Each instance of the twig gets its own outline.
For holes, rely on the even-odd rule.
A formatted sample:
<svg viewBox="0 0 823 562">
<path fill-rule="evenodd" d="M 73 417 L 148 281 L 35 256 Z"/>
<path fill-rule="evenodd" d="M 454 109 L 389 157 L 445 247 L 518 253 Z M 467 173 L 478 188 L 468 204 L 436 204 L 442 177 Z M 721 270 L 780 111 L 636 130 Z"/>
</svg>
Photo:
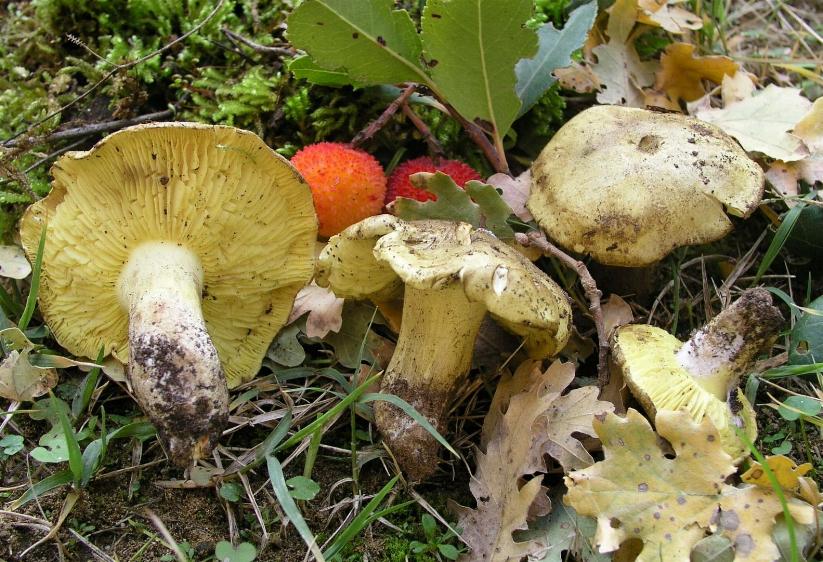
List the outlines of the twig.
<svg viewBox="0 0 823 562">
<path fill-rule="evenodd" d="M 0 146 L 9 146 L 10 142 L 40 125 L 69 108 L 88 96 L 118 72 L 124 70 L 126 70 L 149 60 L 154 57 L 164 52 L 184 40 L 204 27 L 218 12 L 222 7 L 226 0 L 218 0 L 212 11 L 201 21 L 190 30 L 167 44 L 136 60 L 117 65 L 110 71 L 83 93 L 70 102 L 33 123 L 26 129 L 12 136 L 11 138 L 0 144 Z M 90 50 L 93 54 L 97 54 Z"/>
<path fill-rule="evenodd" d="M 26 174 L 30 172 L 49 161 L 81 145 L 86 140 L 82 138 L 61 148 L 45 156 L 25 169 L 22 173 Z"/>
<path fill-rule="evenodd" d="M 469 121 L 465 118 L 452 106 L 443 99 L 438 99 L 447 109 L 452 117 L 459 121 L 466 132 L 475 144 L 479 146 L 488 160 L 492 165 L 496 172 L 501 173 L 510 174 L 509 168 L 505 158 L 505 154 L 501 154 L 491 142 L 484 131 L 475 123 Z"/>
<path fill-rule="evenodd" d="M 609 382 L 609 374 L 607 361 L 610 348 L 607 338 L 600 301 L 602 293 L 597 287 L 596 283 L 584 263 L 567 254 L 559 248 L 548 241 L 541 232 L 532 232 L 528 234 L 520 233 L 515 234 L 517 241 L 525 246 L 532 246 L 540 249 L 543 253 L 557 258 L 567 266 L 573 269 L 577 272 L 579 279 L 589 302 L 589 308 L 596 330 L 598 338 L 598 386 L 602 389 Z"/>
<path fill-rule="evenodd" d="M 424 138 L 429 148 L 429 152 L 439 157 L 443 157 L 445 154 L 442 147 L 437 139 L 434 137 L 429 128 L 407 103 L 402 103 L 402 110 L 404 114 L 408 118 L 421 134 Z"/>
<path fill-rule="evenodd" d="M 220 29 L 223 33 L 232 43 L 239 42 L 249 47 L 257 52 L 264 53 L 274 54 L 286 57 L 296 56 L 296 52 L 293 48 L 285 47 L 266 46 L 255 42 L 225 27 Z"/>
<path fill-rule="evenodd" d="M 133 125 L 162 120 L 172 116 L 174 112 L 170 109 L 143 115 L 128 119 L 115 120 L 89 124 L 77 127 L 53 132 L 38 139 L 31 139 L 34 144 L 72 139 L 89 136 L 95 134 L 117 130 Z M 19 141 L 11 140 L 4 146 L 12 148 L 24 142 L 29 143 L 29 138 L 24 141 Z"/>
<path fill-rule="evenodd" d="M 414 92 L 417 86 L 416 84 L 409 84 L 402 92 L 383 112 L 379 117 L 371 122 L 352 139 L 351 146 L 356 147 L 371 138 L 384 127 L 397 111 L 408 99 Z"/>
</svg>

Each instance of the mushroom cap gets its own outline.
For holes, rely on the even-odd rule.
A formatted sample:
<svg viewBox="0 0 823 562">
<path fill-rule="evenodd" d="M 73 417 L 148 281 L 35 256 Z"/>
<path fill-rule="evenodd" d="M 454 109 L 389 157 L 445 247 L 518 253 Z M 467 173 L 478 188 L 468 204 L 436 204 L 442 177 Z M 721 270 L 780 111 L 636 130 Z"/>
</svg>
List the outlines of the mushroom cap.
<svg viewBox="0 0 823 562">
<path fill-rule="evenodd" d="M 635 267 L 650 265 L 680 246 L 707 243 L 721 238 L 731 230 L 732 224 L 726 214 L 748 217 L 761 201 L 764 185 L 764 173 L 732 138 L 713 125 L 687 116 L 614 106 L 595 106 L 580 113 L 563 126 L 546 146 L 532 166 L 533 183 L 527 207 L 549 236 L 566 249 L 590 255 L 604 265 Z"/>
<path fill-rule="evenodd" d="M 641 404 L 649 416 L 653 418 L 658 410 L 686 410 L 698 424 L 704 417 L 708 417 L 718 430 L 724 450 L 738 462 L 749 455 L 749 451 L 736 435 L 735 426 L 740 427 L 751 442 L 756 439 L 757 429 L 754 411 L 741 389 L 734 389 L 731 396 L 731 403 L 720 400 L 698 385 L 686 370 L 681 367 L 674 356 L 684 343 L 662 329 L 647 325 L 628 325 L 618 328 L 613 340 L 613 357 L 632 393 Z"/>
<path fill-rule="evenodd" d="M 39 298 L 42 314 L 60 344 L 76 356 L 97 357 L 100 349 L 126 363 L 128 359 L 128 312 L 118 298 L 117 280 L 133 249 L 148 240 L 177 243 L 195 254 L 204 272 L 202 310 L 209 335 L 216 347 L 230 388 L 255 376 L 269 343 L 287 319 L 297 292 L 312 277 L 317 224 L 310 190 L 298 173 L 255 134 L 231 127 L 183 123 L 154 123 L 126 128 L 103 139 L 87 152 L 70 152 L 60 158 L 51 169 L 54 178 L 50 195 L 31 206 L 22 219 L 21 238 L 29 257 L 34 260 L 43 226 L 47 229 Z"/>
<path fill-rule="evenodd" d="M 318 259 L 317 284 L 330 287 L 339 297 L 364 298 L 389 290 L 401 282 L 419 289 L 436 289 L 460 282 L 469 301 L 483 303 L 490 314 L 508 330 L 524 337 L 529 353 L 538 358 L 554 354 L 565 345 L 570 333 L 571 309 L 568 297 L 559 286 L 518 252 L 485 230 L 475 229 L 467 223 L 433 220 L 407 222 L 389 215 L 382 215 L 366 219 L 333 237 Z"/>
</svg>

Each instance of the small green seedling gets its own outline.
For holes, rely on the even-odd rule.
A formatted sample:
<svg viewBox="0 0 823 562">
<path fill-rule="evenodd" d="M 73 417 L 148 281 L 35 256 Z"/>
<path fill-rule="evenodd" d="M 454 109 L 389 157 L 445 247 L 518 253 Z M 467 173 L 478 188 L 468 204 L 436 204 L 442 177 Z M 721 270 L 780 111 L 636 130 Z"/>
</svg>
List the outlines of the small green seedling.
<svg viewBox="0 0 823 562">
<path fill-rule="evenodd" d="M 219 562 L 253 562 L 257 556 L 256 547 L 252 544 L 244 542 L 239 544 L 235 548 L 229 541 L 219 541 L 215 547 L 215 560 Z"/>
<path fill-rule="evenodd" d="M 421 519 L 421 526 L 423 530 L 426 542 L 416 541 L 411 541 L 410 544 L 411 551 L 418 557 L 425 555 L 433 556 L 439 561 L 444 559 L 451 560 L 456 560 L 462 551 L 450 543 L 457 537 L 450 529 L 443 533 L 438 533 L 437 524 L 434 518 L 428 514 L 424 514 Z"/>
<path fill-rule="evenodd" d="M 19 435 L 5 435 L 0 441 L 0 461 L 5 460 L 24 449 L 24 438 Z"/>
</svg>

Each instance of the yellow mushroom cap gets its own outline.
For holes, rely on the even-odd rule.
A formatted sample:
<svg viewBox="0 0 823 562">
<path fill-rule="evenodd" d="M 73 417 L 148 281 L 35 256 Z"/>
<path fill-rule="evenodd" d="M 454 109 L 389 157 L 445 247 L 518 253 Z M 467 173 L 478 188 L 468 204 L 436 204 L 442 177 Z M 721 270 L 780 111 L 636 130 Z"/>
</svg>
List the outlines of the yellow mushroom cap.
<svg viewBox="0 0 823 562">
<path fill-rule="evenodd" d="M 207 330 L 218 352 L 230 388 L 255 376 L 269 343 L 287 319 L 297 292 L 312 276 L 317 223 L 309 188 L 292 166 L 254 134 L 231 127 L 183 123 L 155 123 L 128 128 L 106 137 L 87 152 L 70 152 L 59 159 L 52 169 L 54 179 L 51 194 L 30 207 L 22 221 L 21 242 L 32 260 L 36 254 L 42 227 L 47 229 L 39 298 L 42 314 L 61 345 L 75 355 L 95 358 L 100 350 L 128 362 L 128 313 L 118 297 L 118 278 L 132 251 L 145 242 L 166 242 L 180 245 L 197 256 L 203 271 L 202 310 Z"/>
<path fill-rule="evenodd" d="M 734 427 L 740 427 L 751 442 L 756 439 L 757 431 L 754 411 L 741 389 L 732 389 L 732 405 L 716 397 L 699 385 L 695 380 L 678 362 L 676 355 L 684 343 L 660 328 L 647 325 L 627 325 L 619 328 L 614 336 L 613 347 L 613 358 L 630 389 L 650 417 L 654 418 L 658 410 L 687 410 L 695 422 L 700 423 L 704 417 L 708 417 L 718 430 L 724 450 L 738 462 L 749 455 L 749 451 L 737 437 Z"/>
<path fill-rule="evenodd" d="M 595 106 L 580 113 L 563 126 L 546 146 L 532 166 L 532 187 L 527 207 L 550 238 L 568 250 L 589 255 L 602 264 L 629 267 L 646 266 L 660 260 L 677 247 L 711 242 L 725 236 L 733 226 L 726 213 L 747 218 L 757 206 L 763 194 L 764 174 L 732 138 L 713 125 L 691 117 L 616 106 Z"/>
<path fill-rule="evenodd" d="M 526 258 L 488 232 L 465 223 L 431 220 L 407 222 L 388 215 L 368 218 L 350 227 L 331 239 L 319 258 L 317 280 L 318 284 L 330 286 L 337 295 L 359 298 L 371 297 L 370 292 L 383 292 L 401 282 L 418 289 L 438 289 L 454 283 L 462 285 L 465 295 L 470 302 L 483 303 L 490 314 L 507 329 L 523 337 L 531 354 L 542 357 L 557 353 L 565 344 L 570 334 L 571 308 L 565 292 Z"/>
</svg>

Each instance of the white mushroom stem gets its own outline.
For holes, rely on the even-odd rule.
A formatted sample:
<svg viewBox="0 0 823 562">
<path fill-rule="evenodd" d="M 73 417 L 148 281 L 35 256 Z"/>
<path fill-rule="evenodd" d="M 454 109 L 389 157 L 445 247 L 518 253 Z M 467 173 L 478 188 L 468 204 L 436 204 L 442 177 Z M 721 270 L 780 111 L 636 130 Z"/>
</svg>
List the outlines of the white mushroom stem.
<svg viewBox="0 0 823 562">
<path fill-rule="evenodd" d="M 122 305 L 129 311 L 129 353 L 128 378 L 138 402 L 156 427 L 171 459 L 180 466 L 189 466 L 195 460 L 205 457 L 217 441 L 228 416 L 228 389 L 217 352 L 207 332 L 201 309 L 201 293 L 203 286 L 203 272 L 197 256 L 185 248 L 173 243 L 157 241 L 143 244 L 134 249 L 120 276 L 118 290 Z"/>
<path fill-rule="evenodd" d="M 381 387 L 382 392 L 396 395 L 408 402 L 441 432 L 445 429 L 444 419 L 456 390 L 463 382 L 471 366 L 474 343 L 486 310 L 484 305 L 470 302 L 466 297 L 459 282 L 440 289 L 419 289 L 406 285 L 402 325 L 394 353 L 384 375 Z M 436 469 L 438 444 L 431 434 L 397 408 L 386 402 L 376 402 L 375 407 L 376 423 L 393 454 L 412 480 L 422 480 Z"/>
<path fill-rule="evenodd" d="M 716 316 L 705 326 L 696 332 L 680 349 L 676 355 L 678 363 L 687 371 L 701 387 L 722 401 L 727 401 L 730 390 L 736 387 L 740 377 L 752 364 L 757 356 L 771 345 L 783 322 L 782 316 L 777 308 L 773 306 L 770 293 L 764 289 L 753 289 L 746 292 L 735 302 Z"/>
</svg>

